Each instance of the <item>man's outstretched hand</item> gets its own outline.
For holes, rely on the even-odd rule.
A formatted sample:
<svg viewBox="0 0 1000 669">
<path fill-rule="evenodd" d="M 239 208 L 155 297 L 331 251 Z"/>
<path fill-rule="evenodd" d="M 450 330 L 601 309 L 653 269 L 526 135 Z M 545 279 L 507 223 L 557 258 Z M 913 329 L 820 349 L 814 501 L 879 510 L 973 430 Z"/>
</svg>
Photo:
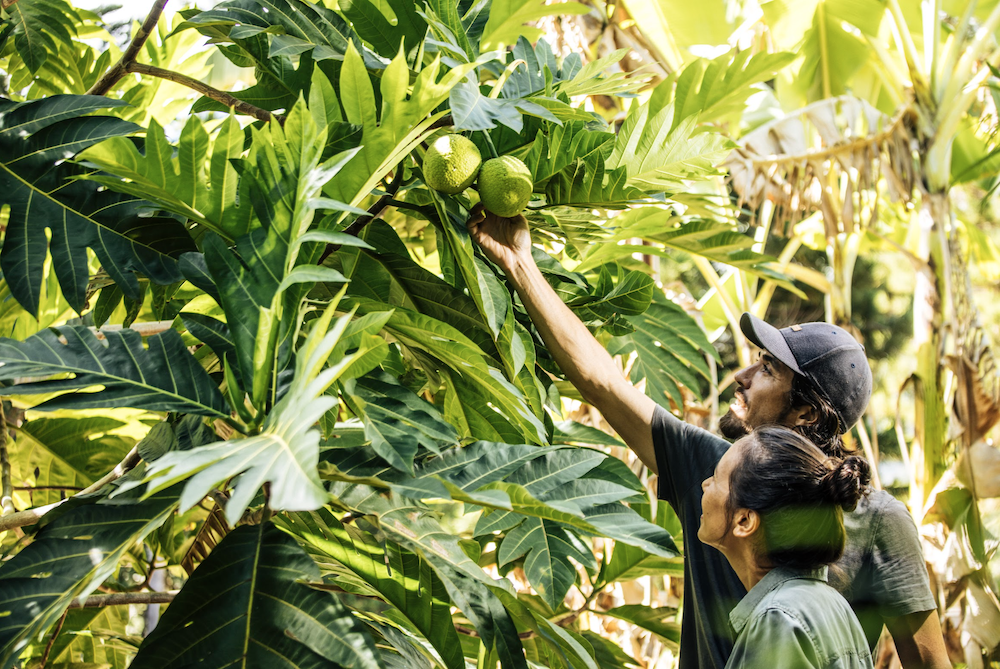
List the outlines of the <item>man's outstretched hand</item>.
<svg viewBox="0 0 1000 669">
<path fill-rule="evenodd" d="M 521 264 L 531 261 L 531 239 L 528 224 L 524 216 L 519 214 L 511 218 L 500 217 L 485 210 L 482 204 L 477 204 L 471 211 L 467 226 L 472 237 L 481 247 L 488 257 L 509 275 Z"/>
</svg>

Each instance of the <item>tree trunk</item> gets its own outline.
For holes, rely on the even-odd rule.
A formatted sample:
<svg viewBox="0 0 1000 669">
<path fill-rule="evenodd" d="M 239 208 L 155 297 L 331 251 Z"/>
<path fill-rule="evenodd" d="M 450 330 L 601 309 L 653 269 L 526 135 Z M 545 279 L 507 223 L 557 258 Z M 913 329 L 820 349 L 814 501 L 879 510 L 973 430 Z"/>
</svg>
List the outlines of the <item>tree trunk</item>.
<svg viewBox="0 0 1000 669">
<path fill-rule="evenodd" d="M 944 273 L 946 263 L 942 262 L 942 255 L 949 252 L 938 243 L 940 231 L 946 230 L 951 216 L 949 196 L 946 192 L 923 193 L 917 217 L 918 242 L 917 255 L 928 264 L 916 274 L 913 314 L 913 335 L 917 358 L 915 376 L 915 415 L 914 438 L 911 450 L 912 477 L 910 501 L 911 511 L 919 514 L 930 492 L 944 471 L 943 456 L 947 432 L 947 412 L 941 392 L 944 367 L 941 357 L 940 329 L 943 318 L 942 288 L 945 284 Z"/>
</svg>

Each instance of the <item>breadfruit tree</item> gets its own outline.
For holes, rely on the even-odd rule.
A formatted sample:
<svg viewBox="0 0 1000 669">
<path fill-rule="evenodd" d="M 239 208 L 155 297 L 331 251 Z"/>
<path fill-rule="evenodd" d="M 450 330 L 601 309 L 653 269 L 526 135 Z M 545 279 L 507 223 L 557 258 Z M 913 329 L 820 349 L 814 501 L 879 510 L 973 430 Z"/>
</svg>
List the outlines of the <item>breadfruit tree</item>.
<svg viewBox="0 0 1000 669">
<path fill-rule="evenodd" d="M 537 261 L 561 296 L 657 400 L 676 410 L 709 387 L 712 347 L 695 322 L 666 296 L 634 253 L 691 253 L 781 279 L 734 226 L 727 199 L 713 195 L 714 165 L 731 147 L 713 127 L 780 64 L 777 56 L 724 55 L 658 84 L 619 69 L 624 51 L 587 63 L 577 53 L 558 58 L 527 22 L 550 13 L 589 11 L 577 3 L 353 0 L 333 7 L 301 0 L 234 0 L 167 18 L 159 0 L 120 50 L 101 17 L 57 0 L 5 1 L 0 36 L 0 221 L 3 225 L 0 341 L 2 492 L 0 590 L 0 666 L 219 667 L 623 667 L 635 662 L 612 639 L 588 632 L 587 617 L 615 618 L 645 628 L 668 646 L 678 640 L 672 610 L 597 602 L 617 582 L 678 571 L 681 557 L 669 531 L 669 509 L 652 505 L 644 476 L 610 454 L 626 452 L 614 437 L 566 417 L 573 394 L 501 273 L 472 244 L 464 222 L 480 197 L 465 173 L 432 190 L 428 154 L 457 148 L 457 160 L 521 162 L 500 176 L 525 183 Z M 240 68 L 252 85 L 227 92 L 205 83 L 208 58 Z M 605 96 L 624 110 L 619 124 L 589 110 L 588 96 Z M 630 247 L 634 236 L 655 240 L 654 246 Z"/>
</svg>

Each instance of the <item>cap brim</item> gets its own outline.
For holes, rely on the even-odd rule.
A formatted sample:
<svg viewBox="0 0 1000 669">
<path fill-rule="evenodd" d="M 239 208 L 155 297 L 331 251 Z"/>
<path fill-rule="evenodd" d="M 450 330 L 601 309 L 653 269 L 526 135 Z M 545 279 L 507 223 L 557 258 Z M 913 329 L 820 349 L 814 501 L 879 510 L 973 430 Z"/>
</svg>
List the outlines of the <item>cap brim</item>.
<svg viewBox="0 0 1000 669">
<path fill-rule="evenodd" d="M 778 329 L 749 313 L 743 313 L 740 322 L 740 327 L 745 336 L 758 347 L 764 349 L 778 360 L 800 375 L 804 375 L 783 336 Z"/>
</svg>

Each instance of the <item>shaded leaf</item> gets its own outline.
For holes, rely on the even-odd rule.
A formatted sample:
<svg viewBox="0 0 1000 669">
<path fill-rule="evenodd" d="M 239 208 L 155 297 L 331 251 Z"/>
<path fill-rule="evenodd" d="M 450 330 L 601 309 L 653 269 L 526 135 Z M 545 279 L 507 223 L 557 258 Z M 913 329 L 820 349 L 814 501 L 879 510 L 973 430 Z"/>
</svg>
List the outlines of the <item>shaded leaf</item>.
<svg viewBox="0 0 1000 669">
<path fill-rule="evenodd" d="M 702 380 L 710 381 L 711 377 L 705 355 L 716 356 L 715 350 L 696 323 L 684 310 L 657 291 L 653 303 L 646 312 L 629 320 L 635 329 L 632 333 L 612 340 L 608 347 L 612 355 L 627 354 L 634 350 L 639 355 L 632 367 L 631 379 L 634 383 L 645 377 L 647 394 L 659 401 L 669 396 L 678 406 L 684 405 L 679 386 L 683 386 L 700 398 Z"/>
<path fill-rule="evenodd" d="M 82 22 L 80 15 L 73 9 L 72 5 L 64 0 L 32 0 L 21 5 L 14 3 L 4 9 L 9 15 L 13 30 L 14 46 L 28 68 L 33 73 L 37 72 L 45 63 L 50 54 L 58 52 L 61 45 L 70 43 L 77 34 L 77 25 Z"/>
<path fill-rule="evenodd" d="M 77 392 L 60 395 L 34 407 L 43 410 L 66 408 L 132 407 L 156 411 L 173 411 L 214 416 L 229 416 L 225 403 L 217 387 L 186 348 L 177 332 L 169 330 L 146 339 L 147 349 L 143 349 L 143 339 L 139 333 L 128 329 L 103 332 L 106 342 L 101 342 L 86 326 L 64 326 L 43 331 L 22 342 L 0 337 L 0 374 L 7 379 L 26 377 L 47 377 L 57 374 L 73 374 L 73 378 L 19 383 L 5 390 L 21 394 L 49 393 L 103 386 L 101 392 Z"/>
<path fill-rule="evenodd" d="M 379 668 L 374 645 L 361 622 L 331 594 L 313 589 L 299 580 L 319 580 L 319 569 L 293 539 L 270 523 L 253 526 L 241 526 L 230 532 L 195 571 L 159 621 L 155 630 L 143 642 L 132 666 L 141 669 L 194 667 L 203 664 L 220 667 L 235 664 L 270 667 L 274 663 L 335 669 L 346 666 L 368 669 Z"/>
<path fill-rule="evenodd" d="M 74 598 L 88 595 L 113 573 L 115 566 L 127 550 L 162 523 L 173 511 L 177 501 L 176 491 L 168 491 L 142 502 L 131 501 L 124 503 L 104 502 L 79 505 L 64 512 L 49 512 L 54 518 L 46 517 L 41 528 L 28 546 L 0 567 L 0 665 L 6 669 L 12 666 L 27 643 L 55 622 Z"/>
<path fill-rule="evenodd" d="M 439 454 L 442 448 L 457 443 L 457 436 L 451 425 L 445 422 L 434 406 L 399 383 L 384 371 L 347 382 L 345 388 L 348 403 L 364 422 L 366 435 L 371 440 L 374 450 L 395 468 L 405 472 L 413 473 L 413 459 L 419 445 Z"/>
<path fill-rule="evenodd" d="M 536 518 L 527 518 L 504 538 L 499 547 L 497 555 L 498 565 L 502 567 L 526 555 L 524 563 L 525 572 L 531 585 L 553 610 L 557 609 L 578 576 L 568 557 L 582 564 L 595 567 L 593 555 L 584 543 L 556 523 Z"/>
<path fill-rule="evenodd" d="M 310 514 L 290 514 L 278 519 L 279 525 L 302 539 L 319 558 L 321 564 L 340 576 L 339 581 L 362 584 L 365 590 L 396 606 L 397 613 L 392 618 L 404 620 L 431 643 L 449 669 L 464 669 L 460 642 L 452 620 L 447 592 L 426 561 L 392 543 L 378 544 L 371 536 L 350 525 L 342 525 L 326 509 Z M 325 558 L 332 558 L 333 564 L 323 565 Z"/>
</svg>

